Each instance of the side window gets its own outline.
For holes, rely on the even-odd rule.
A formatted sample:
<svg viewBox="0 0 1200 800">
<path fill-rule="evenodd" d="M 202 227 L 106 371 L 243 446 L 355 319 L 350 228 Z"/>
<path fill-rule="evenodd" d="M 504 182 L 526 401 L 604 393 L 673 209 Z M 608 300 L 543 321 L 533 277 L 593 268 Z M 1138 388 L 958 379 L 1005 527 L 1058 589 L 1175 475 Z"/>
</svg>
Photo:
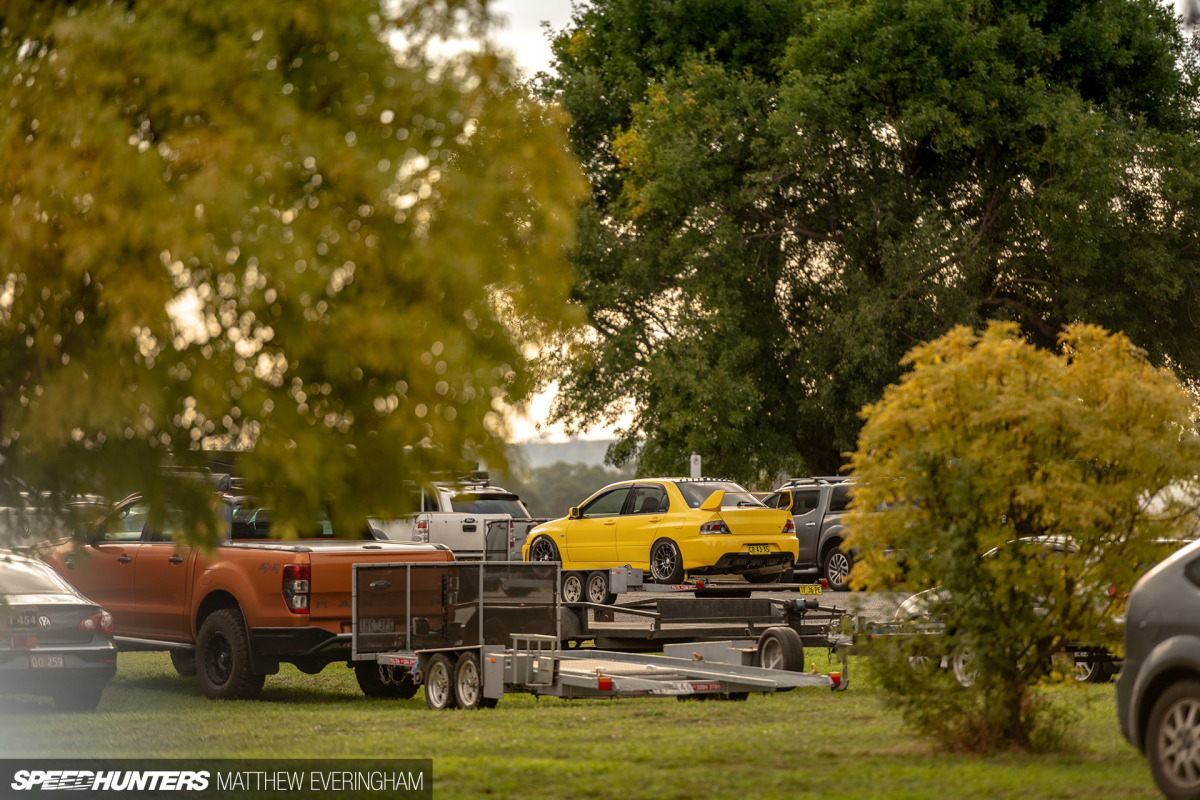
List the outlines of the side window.
<svg viewBox="0 0 1200 800">
<path fill-rule="evenodd" d="M 104 521 L 100 527 L 100 540 L 108 542 L 133 542 L 141 539 L 149 511 L 149 505 L 138 502 L 120 509 Z"/>
<path fill-rule="evenodd" d="M 420 510 L 425 512 L 438 511 L 438 504 L 433 494 L 427 489 L 422 489 L 422 505 Z"/>
<path fill-rule="evenodd" d="M 185 536 L 182 515 L 178 509 L 168 509 L 162 524 L 154 524 L 150 526 L 151 530 L 149 538 L 150 542 L 162 542 L 185 541 Z"/>
<path fill-rule="evenodd" d="M 660 486 L 638 486 L 633 489 L 633 496 L 630 514 L 643 514 L 664 513 L 669 510 L 669 502 L 667 494 L 664 488 Z"/>
<path fill-rule="evenodd" d="M 814 510 L 818 507 L 819 495 L 819 489 L 794 489 L 792 491 L 794 498 L 792 510 L 793 517 L 805 514 Z"/>
<path fill-rule="evenodd" d="M 596 498 L 580 510 L 580 518 L 589 518 L 613 516 L 619 515 L 629 492 L 629 487 L 622 487 L 606 493 Z"/>
<path fill-rule="evenodd" d="M 844 511 L 847 507 L 851 498 L 851 487 L 845 484 L 838 484 L 831 488 L 830 511 Z"/>
</svg>

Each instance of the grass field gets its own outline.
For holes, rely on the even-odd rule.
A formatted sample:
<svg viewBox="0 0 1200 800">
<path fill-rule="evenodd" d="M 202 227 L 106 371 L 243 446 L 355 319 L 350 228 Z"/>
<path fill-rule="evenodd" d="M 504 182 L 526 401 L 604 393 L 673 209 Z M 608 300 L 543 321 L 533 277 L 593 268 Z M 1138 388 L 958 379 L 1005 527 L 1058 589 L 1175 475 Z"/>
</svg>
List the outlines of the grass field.
<svg viewBox="0 0 1200 800">
<path fill-rule="evenodd" d="M 1050 688 L 1079 715 L 1067 751 L 1052 755 L 1007 754 L 982 758 L 936 752 L 904 730 L 897 715 L 882 706 L 879 693 L 857 674 L 846 692 L 809 688 L 771 696 L 754 695 L 746 702 L 679 702 L 671 698 L 571 702 L 512 694 L 494 710 L 435 712 L 427 710 L 421 694 L 409 701 L 368 701 L 360 694 L 351 671 L 336 665 L 313 677 L 288 667 L 268 680 L 261 702 L 211 702 L 202 697 L 193 679 L 176 677 L 165 654 L 128 654 L 120 656 L 119 671 L 95 714 L 58 713 L 46 699 L 0 696 L 0 752 L 4 757 L 317 758 L 374 757 L 434 759 L 434 797 L 450 798 L 741 798 L 1124 798 L 1157 796 L 1143 758 L 1124 742 L 1117 727 L 1112 685 L 1064 685 Z"/>
</svg>

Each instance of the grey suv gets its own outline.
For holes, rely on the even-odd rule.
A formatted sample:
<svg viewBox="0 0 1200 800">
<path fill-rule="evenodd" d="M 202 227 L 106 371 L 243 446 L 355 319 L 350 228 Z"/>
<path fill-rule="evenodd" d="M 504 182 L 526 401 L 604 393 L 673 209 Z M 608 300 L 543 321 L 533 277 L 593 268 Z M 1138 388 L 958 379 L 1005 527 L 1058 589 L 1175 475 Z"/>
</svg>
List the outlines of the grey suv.
<svg viewBox="0 0 1200 800">
<path fill-rule="evenodd" d="M 1125 661 L 1116 684 L 1118 717 L 1124 737 L 1147 756 L 1151 772 L 1161 791 L 1169 798 L 1200 798 L 1200 542 L 1193 543 L 1168 558 L 1139 579 L 1130 596 L 1126 614 Z"/>
</svg>

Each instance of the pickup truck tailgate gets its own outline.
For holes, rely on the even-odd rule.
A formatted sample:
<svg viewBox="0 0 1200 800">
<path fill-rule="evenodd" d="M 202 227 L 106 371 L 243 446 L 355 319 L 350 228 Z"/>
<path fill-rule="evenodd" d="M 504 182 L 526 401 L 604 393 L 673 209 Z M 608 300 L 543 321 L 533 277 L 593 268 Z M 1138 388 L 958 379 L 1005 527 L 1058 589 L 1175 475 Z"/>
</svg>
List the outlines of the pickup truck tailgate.
<svg viewBox="0 0 1200 800">
<path fill-rule="evenodd" d="M 372 541 L 360 543 L 345 542 L 311 543 L 311 579 L 310 614 L 313 619 L 338 618 L 348 621 L 351 611 L 352 583 L 352 564 L 359 563 L 447 562 L 453 560 L 452 552 L 440 546 Z"/>
</svg>

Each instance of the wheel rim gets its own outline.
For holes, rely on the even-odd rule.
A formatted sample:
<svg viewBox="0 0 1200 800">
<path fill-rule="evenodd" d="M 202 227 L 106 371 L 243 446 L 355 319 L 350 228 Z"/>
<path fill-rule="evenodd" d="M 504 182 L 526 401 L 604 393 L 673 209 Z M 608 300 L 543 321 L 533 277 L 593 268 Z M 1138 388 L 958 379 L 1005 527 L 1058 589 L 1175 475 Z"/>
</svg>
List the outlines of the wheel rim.
<svg viewBox="0 0 1200 800">
<path fill-rule="evenodd" d="M 955 677 L 960 684 L 965 687 L 969 687 L 974 684 L 978 676 L 979 672 L 978 668 L 973 666 L 973 654 L 969 651 L 955 653 L 952 663 L 953 670 Z"/>
<path fill-rule="evenodd" d="M 531 548 L 530 559 L 533 561 L 558 561 L 553 543 L 544 538 L 540 538 L 534 542 Z"/>
<path fill-rule="evenodd" d="M 474 660 L 466 659 L 459 668 L 457 680 L 458 694 L 460 705 L 466 708 L 474 707 L 478 703 L 480 691 L 479 686 L 479 674 Z"/>
<path fill-rule="evenodd" d="M 607 582 L 602 574 L 597 574 L 589 577 L 587 585 L 587 595 L 590 602 L 599 604 L 603 604 L 607 598 Z"/>
<path fill-rule="evenodd" d="M 426 693 L 431 696 L 434 705 L 439 708 L 446 706 L 451 688 L 451 682 L 444 663 L 439 661 L 431 665 L 426 681 Z"/>
<path fill-rule="evenodd" d="M 233 670 L 233 657 L 232 646 L 228 638 L 224 633 L 216 632 L 210 638 L 206 647 L 205 660 L 206 671 L 211 682 L 215 685 L 223 685 L 229 681 Z"/>
<path fill-rule="evenodd" d="M 829 558 L 827 576 L 831 583 L 839 586 L 844 585 L 851 568 L 850 560 L 847 555 L 839 551 L 835 551 Z"/>
<path fill-rule="evenodd" d="M 583 591 L 582 580 L 576 575 L 570 574 L 563 578 L 563 588 L 562 593 L 564 601 L 570 603 L 578 602 L 582 599 Z"/>
<path fill-rule="evenodd" d="M 763 642 L 761 657 L 761 666 L 768 669 L 782 669 L 783 657 L 783 652 L 782 647 L 779 641 L 772 637 Z"/>
<path fill-rule="evenodd" d="M 665 580 L 670 578 L 676 570 L 677 559 L 674 547 L 670 545 L 660 545 L 654 551 L 651 562 L 651 570 L 653 577 L 657 580 Z"/>
<path fill-rule="evenodd" d="M 1165 716 L 1157 733 L 1159 758 L 1162 768 L 1180 787 L 1191 790 L 1200 785 L 1200 702 L 1191 698 L 1185 698 L 1172 705 Z"/>
</svg>

